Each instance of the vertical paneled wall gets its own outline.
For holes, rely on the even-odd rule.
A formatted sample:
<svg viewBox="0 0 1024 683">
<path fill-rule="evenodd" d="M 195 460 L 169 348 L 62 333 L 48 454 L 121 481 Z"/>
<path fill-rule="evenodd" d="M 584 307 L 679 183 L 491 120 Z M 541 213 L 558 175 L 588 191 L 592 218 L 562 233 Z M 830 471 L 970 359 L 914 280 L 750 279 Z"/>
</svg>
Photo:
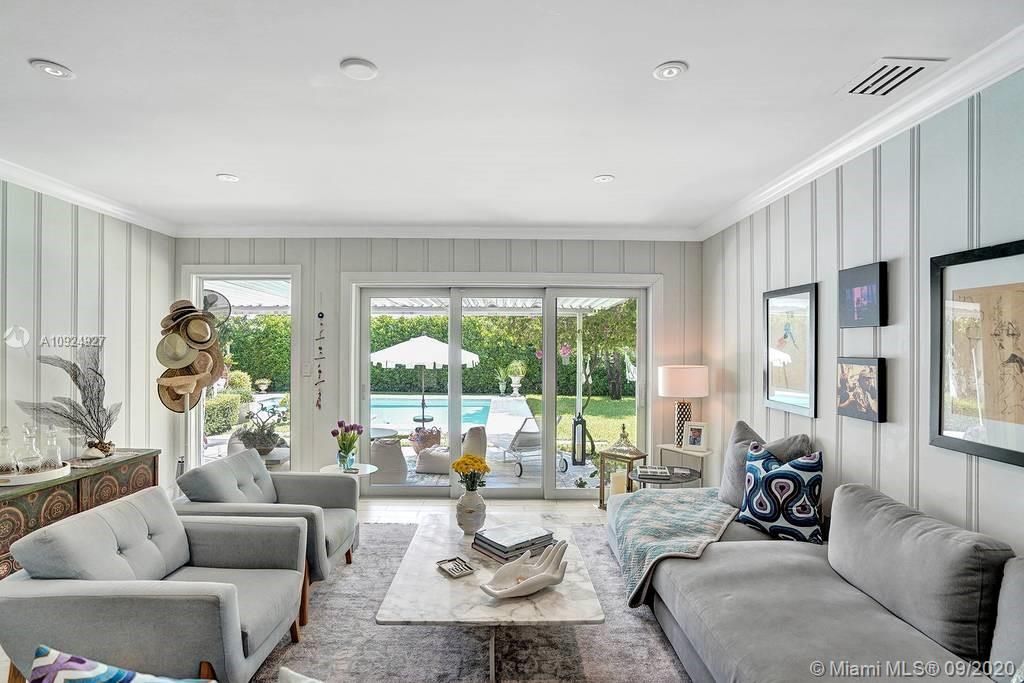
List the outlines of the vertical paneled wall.
<svg viewBox="0 0 1024 683">
<path fill-rule="evenodd" d="M 845 482 L 865 482 L 895 498 L 948 521 L 1000 537 L 1024 553 L 1024 531 L 1017 522 L 1024 517 L 1024 468 L 929 446 L 929 261 L 932 256 L 1024 238 L 1024 71 L 1014 75 L 806 185 L 704 242 L 704 359 L 713 369 L 712 398 L 704 402 L 719 453 L 736 419 L 746 420 L 767 439 L 799 432 L 810 433 L 824 453 L 827 503 L 835 486 Z M 818 383 L 818 418 L 813 420 L 763 407 L 763 291 L 810 282 L 819 282 Z M 888 366 L 888 423 L 876 424 L 835 415 L 836 358 L 841 355 L 886 357 Z M 837 326 L 837 270 L 886 259 L 889 265 L 889 326 L 875 329 L 841 329 Z"/>
<path fill-rule="evenodd" d="M 658 273 L 663 276 L 662 303 L 653 315 L 658 316 L 657 337 L 652 340 L 652 362 L 655 366 L 670 363 L 700 363 L 702 356 L 702 244 L 693 242 L 587 241 L 481 239 L 316 239 L 294 238 L 270 239 L 177 239 L 176 266 L 199 264 L 299 264 L 302 268 L 302 329 L 298 337 L 302 362 L 311 361 L 316 311 L 325 310 L 328 356 L 322 411 L 314 409 L 311 379 L 303 376 L 300 389 L 293 391 L 293 405 L 302 405 L 295 415 L 305 443 L 314 445 L 315 455 L 296 464 L 305 470 L 327 463 L 332 456 L 329 428 L 345 408 L 342 387 L 338 380 L 338 364 L 346 365 L 339 318 L 343 309 L 341 283 L 343 272 L 394 272 L 635 273 Z M 658 398 L 653 405 L 654 442 L 672 441 L 672 403 Z M 545 285 L 543 275 L 538 275 L 536 285 Z M 350 380 L 347 374 L 342 377 L 345 388 Z"/>
<path fill-rule="evenodd" d="M 21 445 L 21 426 L 27 419 L 15 400 L 49 400 L 55 396 L 77 396 L 69 378 L 59 369 L 38 364 L 39 354 L 72 357 L 70 348 L 53 345 L 53 337 L 103 336 L 107 403 L 123 402 L 122 411 L 110 437 L 120 447 L 152 446 L 163 449 L 161 481 L 173 482 L 175 419 L 158 401 L 152 381 L 158 373 L 152 353 L 159 336 L 159 322 L 174 294 L 174 239 L 10 183 L 0 181 L 0 328 L 6 332 L 22 328 L 29 332 L 29 344 L 5 343 L 0 348 L 0 424 L 9 425 L 15 445 Z M 64 441 L 65 458 L 72 454 Z"/>
</svg>

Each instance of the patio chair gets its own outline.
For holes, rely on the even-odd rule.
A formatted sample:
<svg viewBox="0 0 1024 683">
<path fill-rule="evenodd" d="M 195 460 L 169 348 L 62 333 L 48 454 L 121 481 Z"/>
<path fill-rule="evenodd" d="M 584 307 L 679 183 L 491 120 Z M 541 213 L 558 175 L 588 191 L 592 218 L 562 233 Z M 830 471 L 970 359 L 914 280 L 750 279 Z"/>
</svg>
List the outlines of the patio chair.
<svg viewBox="0 0 1024 683">
<path fill-rule="evenodd" d="M 504 449 L 503 461 L 509 454 L 513 455 L 515 476 L 521 478 L 524 472 L 524 456 L 528 454 L 532 457 L 541 457 L 543 447 L 541 429 L 529 430 L 524 429 L 531 420 L 537 426 L 535 418 L 526 416 L 508 446 Z M 560 455 L 559 462 L 559 471 L 563 473 L 567 471 L 569 464 L 564 455 Z M 563 416 L 559 415 L 556 421 L 556 429 Z"/>
</svg>

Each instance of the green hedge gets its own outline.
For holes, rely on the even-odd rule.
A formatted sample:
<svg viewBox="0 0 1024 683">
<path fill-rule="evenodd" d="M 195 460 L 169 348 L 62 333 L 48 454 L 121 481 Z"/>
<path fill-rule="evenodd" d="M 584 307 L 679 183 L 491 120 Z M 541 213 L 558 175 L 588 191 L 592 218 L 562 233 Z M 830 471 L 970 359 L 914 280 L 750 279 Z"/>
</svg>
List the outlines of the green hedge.
<svg viewBox="0 0 1024 683">
<path fill-rule="evenodd" d="M 291 316 L 284 314 L 265 314 L 249 317 L 233 317 L 224 323 L 220 332 L 222 342 L 229 345 L 231 358 L 234 368 L 248 374 L 249 378 L 269 378 L 275 391 L 290 391 L 291 345 L 292 339 Z"/>
<path fill-rule="evenodd" d="M 252 382 L 250 375 L 244 371 L 240 370 L 233 370 L 229 372 L 226 392 L 232 393 L 239 396 L 241 403 L 246 404 L 251 403 L 253 399 Z"/>
<path fill-rule="evenodd" d="M 463 321 L 463 348 L 479 355 L 480 361 L 475 368 L 463 368 L 463 392 L 474 394 L 496 394 L 499 388 L 494 372 L 514 360 L 521 360 L 527 365 L 527 373 L 522 382 L 521 393 L 540 393 L 542 385 L 542 360 L 536 356 L 541 337 L 541 322 L 538 318 L 517 317 L 467 316 Z M 444 342 L 448 341 L 448 318 L 444 316 L 420 316 L 398 317 L 375 315 L 371 322 L 371 351 L 377 351 L 424 334 Z M 371 390 L 376 393 L 418 393 L 420 389 L 420 370 L 405 368 L 386 368 L 371 366 Z M 557 392 L 563 395 L 575 395 L 576 379 L 576 358 L 574 354 L 569 356 L 567 364 L 563 364 L 561 357 L 556 360 Z M 430 393 L 447 393 L 448 368 L 427 369 L 424 375 L 426 391 Z M 606 370 L 599 362 L 594 368 L 591 377 L 594 395 L 605 395 L 609 393 Z M 635 382 L 626 382 L 623 395 L 635 396 Z"/>
<path fill-rule="evenodd" d="M 204 431 L 206 435 L 220 434 L 228 431 L 236 424 L 239 414 L 241 403 L 241 397 L 236 393 L 222 392 L 216 396 L 207 399 L 205 403 L 205 420 Z"/>
</svg>

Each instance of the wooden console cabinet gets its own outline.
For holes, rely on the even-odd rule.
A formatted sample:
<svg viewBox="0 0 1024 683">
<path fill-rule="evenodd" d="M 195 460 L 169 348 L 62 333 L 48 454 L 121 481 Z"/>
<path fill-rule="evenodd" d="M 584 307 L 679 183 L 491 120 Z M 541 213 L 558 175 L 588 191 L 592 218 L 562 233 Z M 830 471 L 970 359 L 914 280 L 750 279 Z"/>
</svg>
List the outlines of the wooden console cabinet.
<svg viewBox="0 0 1024 683">
<path fill-rule="evenodd" d="M 158 460 L 160 449 L 125 449 L 116 451 L 93 467 L 72 470 L 69 476 L 37 484 L 15 487 L 0 487 L 0 580 L 20 569 L 10 553 L 10 545 L 26 534 L 56 521 L 157 484 L 159 468 Z"/>
</svg>

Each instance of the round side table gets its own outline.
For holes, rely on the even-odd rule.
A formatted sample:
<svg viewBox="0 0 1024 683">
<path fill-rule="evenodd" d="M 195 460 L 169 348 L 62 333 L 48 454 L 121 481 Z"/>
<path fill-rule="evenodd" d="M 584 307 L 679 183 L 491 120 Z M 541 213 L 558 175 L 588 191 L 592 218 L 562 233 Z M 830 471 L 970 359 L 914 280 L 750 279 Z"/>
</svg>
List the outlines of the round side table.
<svg viewBox="0 0 1024 683">
<path fill-rule="evenodd" d="M 697 470 L 685 467 L 669 467 L 670 479 L 656 478 L 640 477 L 635 470 L 630 470 L 628 474 L 629 479 L 638 483 L 643 487 L 650 485 L 677 485 L 684 484 L 696 481 L 702 478 L 701 472 Z"/>
<path fill-rule="evenodd" d="M 378 471 L 378 467 L 374 465 L 366 463 L 357 463 L 354 468 L 359 471 L 355 473 L 351 472 L 346 472 L 337 464 L 325 466 L 319 469 L 320 473 L 330 473 L 343 474 L 355 477 L 363 477 L 368 476 Z"/>
</svg>

